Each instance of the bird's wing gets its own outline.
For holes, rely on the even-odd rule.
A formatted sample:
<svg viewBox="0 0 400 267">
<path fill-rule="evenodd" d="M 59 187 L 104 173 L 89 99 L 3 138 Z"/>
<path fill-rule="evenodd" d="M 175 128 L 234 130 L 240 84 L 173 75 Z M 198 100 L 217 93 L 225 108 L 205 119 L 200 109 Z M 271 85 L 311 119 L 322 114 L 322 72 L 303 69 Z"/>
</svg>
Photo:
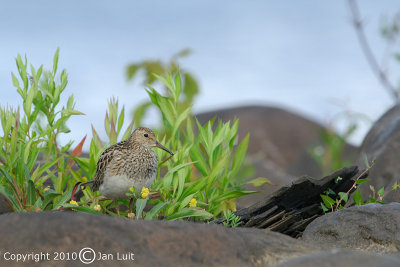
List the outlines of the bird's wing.
<svg viewBox="0 0 400 267">
<path fill-rule="evenodd" d="M 113 159 L 116 151 L 117 151 L 121 148 L 123 144 L 122 143 L 118 143 L 108 148 L 101 154 L 99 159 L 97 163 L 97 168 L 93 186 L 92 188 L 94 192 L 95 191 L 98 190 L 101 184 L 103 183 L 104 179 L 105 172 L 107 168 L 107 166 Z"/>
</svg>

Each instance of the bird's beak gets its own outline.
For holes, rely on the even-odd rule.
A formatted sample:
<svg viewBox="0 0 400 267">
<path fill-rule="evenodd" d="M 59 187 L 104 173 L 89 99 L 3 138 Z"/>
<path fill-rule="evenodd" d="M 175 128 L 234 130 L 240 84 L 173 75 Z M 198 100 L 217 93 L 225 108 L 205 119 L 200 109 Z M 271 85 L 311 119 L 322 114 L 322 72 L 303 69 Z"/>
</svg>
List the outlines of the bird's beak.
<svg viewBox="0 0 400 267">
<path fill-rule="evenodd" d="M 164 150 L 169 153 L 169 154 L 174 155 L 172 152 L 162 145 L 157 141 L 156 143 L 156 147 L 160 148 Z"/>
</svg>

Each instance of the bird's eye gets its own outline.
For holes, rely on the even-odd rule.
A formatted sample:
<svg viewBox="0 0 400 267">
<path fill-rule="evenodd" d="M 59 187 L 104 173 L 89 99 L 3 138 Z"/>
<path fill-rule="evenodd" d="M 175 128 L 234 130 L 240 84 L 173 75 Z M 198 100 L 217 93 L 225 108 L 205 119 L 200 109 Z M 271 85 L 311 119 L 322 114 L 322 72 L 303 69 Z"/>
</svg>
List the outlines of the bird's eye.
<svg viewBox="0 0 400 267">
<path fill-rule="evenodd" d="M 143 135 L 146 137 L 148 137 L 148 134 L 146 133 Z"/>
</svg>

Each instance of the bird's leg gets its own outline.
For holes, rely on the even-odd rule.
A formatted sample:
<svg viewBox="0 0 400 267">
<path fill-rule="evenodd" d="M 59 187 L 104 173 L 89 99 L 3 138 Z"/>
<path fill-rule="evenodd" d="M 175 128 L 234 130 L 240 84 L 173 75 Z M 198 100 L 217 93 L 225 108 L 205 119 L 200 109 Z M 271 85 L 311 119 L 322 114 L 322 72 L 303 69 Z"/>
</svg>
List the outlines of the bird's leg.
<svg viewBox="0 0 400 267">
<path fill-rule="evenodd" d="M 117 215 L 120 216 L 120 214 L 118 202 L 119 201 L 115 200 L 115 207 Z"/>
<path fill-rule="evenodd" d="M 132 205 L 133 207 L 133 198 L 130 198 L 129 207 L 129 213 L 133 213 L 133 209 L 132 211 L 133 208 Z"/>
</svg>

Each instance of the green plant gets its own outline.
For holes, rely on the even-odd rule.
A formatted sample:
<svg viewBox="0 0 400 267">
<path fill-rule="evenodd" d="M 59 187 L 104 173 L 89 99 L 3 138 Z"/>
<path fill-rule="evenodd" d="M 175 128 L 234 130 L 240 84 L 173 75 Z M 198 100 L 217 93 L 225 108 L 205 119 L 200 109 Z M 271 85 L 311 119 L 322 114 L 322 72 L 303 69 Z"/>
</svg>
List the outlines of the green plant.
<svg viewBox="0 0 400 267">
<path fill-rule="evenodd" d="M 144 217 L 146 219 L 151 219 L 161 217 L 171 220 L 186 218 L 208 219 L 217 216 L 226 210 L 235 210 L 235 200 L 240 197 L 254 192 L 245 191 L 242 186 L 245 178 L 237 176 L 245 156 L 249 139 L 248 135 L 237 145 L 237 139 L 238 121 L 223 123 L 219 121 L 216 125 L 214 120 L 202 125 L 193 118 L 190 113 L 191 107 L 185 107 L 179 104 L 182 90 L 182 82 L 179 70 L 175 76 L 168 74 L 164 77 L 155 75 L 166 87 L 170 92 L 164 96 L 150 86 L 147 91 L 152 103 L 158 108 L 162 115 L 163 132 L 156 138 L 176 154 L 171 158 L 162 150 L 155 150 L 159 159 L 160 173 L 151 187 L 150 199 L 136 199 L 136 218 Z M 98 135 L 94 133 L 94 139 L 91 144 L 90 159 L 75 158 L 82 169 L 82 173 L 92 178 L 95 171 L 95 164 L 101 151 L 105 148 L 98 139 Z M 85 197 L 81 199 L 81 205 L 94 205 L 97 200 L 98 193 L 93 194 L 88 188 L 84 190 Z M 117 115 L 115 105 L 110 105 L 110 110 L 113 110 L 114 118 L 107 121 L 107 115 L 105 123 L 106 128 L 111 124 L 110 129 L 116 129 L 117 121 L 120 129 L 123 123 Z M 143 208 L 148 203 L 154 207 L 148 212 L 143 212 Z M 112 214 L 106 206 L 107 202 L 102 207 L 106 212 Z M 131 130 L 130 125 L 124 137 L 125 139 Z M 82 175 L 78 173 L 77 179 Z M 197 126 L 196 130 L 193 125 Z"/>
<path fill-rule="evenodd" d="M 375 203 L 386 204 L 382 200 L 386 194 L 393 190 L 397 190 L 400 186 L 399 182 L 395 182 L 391 189 L 392 190 L 387 190 L 383 187 L 376 191 L 374 187 L 370 186 L 372 194 L 367 201 L 363 200 L 359 185 L 368 181 L 368 179 L 361 179 L 361 177 L 371 169 L 374 164 L 374 160 L 370 165 L 368 161 L 366 158 L 366 168 L 356 179 L 353 184 L 347 192 L 339 192 L 336 196 L 336 193 L 329 188 L 325 194 L 321 194 L 322 201 L 321 206 L 324 212 L 333 212 L 343 208 L 348 201 L 352 193 L 354 205 L 359 206 L 364 205 L 370 203 Z M 338 176 L 337 181 L 343 179 Z"/>
<path fill-rule="evenodd" d="M 160 76 L 166 73 L 175 73 L 179 70 L 183 77 L 181 81 L 182 96 L 176 104 L 180 106 L 184 109 L 192 105 L 194 97 L 198 94 L 199 90 L 198 83 L 192 74 L 178 66 L 178 60 L 189 55 L 191 53 L 189 49 L 184 49 L 176 54 L 167 62 L 162 62 L 158 60 L 146 60 L 136 63 L 130 64 L 127 68 L 127 76 L 128 80 L 132 80 L 137 77 L 142 73 L 144 77 L 143 85 L 153 86 L 157 85 L 158 80 L 156 75 Z M 134 109 L 135 126 L 140 126 L 147 111 L 152 105 L 151 101 L 145 101 Z M 163 92 L 170 96 L 170 91 L 165 86 Z"/>
<path fill-rule="evenodd" d="M 59 51 L 58 49 L 55 54 L 51 71 L 44 71 L 42 66 L 36 69 L 31 64 L 30 69 L 31 77 L 28 73 L 27 58 L 24 62 L 19 54 L 16 59 L 19 78 L 12 72 L 13 84 L 16 88 L 23 101 L 22 114 L 19 107 L 15 109 L 11 107 L 0 107 L 0 115 L 3 135 L 0 139 L 1 146 L 0 153 L 0 193 L 5 196 L 11 209 L 15 211 L 57 209 L 68 200 L 70 191 L 63 191 L 73 183 L 69 172 L 73 165 L 68 152 L 72 145 L 72 141 L 63 146 L 58 143 L 58 135 L 70 132 L 66 124 L 71 116 L 83 114 L 81 112 L 74 110 L 74 99 L 72 95 L 68 98 L 67 104 L 60 108 L 60 98 L 68 82 L 66 70 L 61 71 L 60 79 L 56 79 Z M 80 155 L 82 149 L 78 145 L 71 154 Z M 43 183 L 50 178 L 53 187 L 43 187 Z"/>
<path fill-rule="evenodd" d="M 67 123 L 71 116 L 83 114 L 74 109 L 74 97 L 70 96 L 65 106 L 60 106 L 60 99 L 67 85 L 67 75 L 65 70 L 61 72 L 58 79 L 57 68 L 59 52 L 57 49 L 54 58 L 52 71 L 44 71 L 42 65 L 37 69 L 30 65 L 31 77 L 27 74 L 28 64 L 19 55 L 16 59 L 19 79 L 12 73 L 13 83 L 23 100 L 23 114 L 19 108 L 0 107 L 0 117 L 3 134 L 0 138 L 0 193 L 6 197 L 7 201 L 13 211 L 34 210 L 59 210 L 67 208 L 82 212 L 115 214 L 109 209 L 113 205 L 110 200 L 101 201 L 100 192 L 93 192 L 88 188 L 83 190 L 83 195 L 79 201 L 70 201 L 71 193 L 76 182 L 85 182 L 94 177 L 99 156 L 105 148 L 129 137 L 134 125 L 133 119 L 123 131 L 125 120 L 125 108 L 119 109 L 117 100 L 113 99 L 109 101 L 104 124 L 108 139 L 105 143 L 101 141 L 95 129 L 92 127 L 93 137 L 90 144 L 90 158 L 81 157 L 85 136 L 71 152 L 73 141 L 61 146 L 59 139 L 60 134 L 69 134 Z M 191 106 L 182 104 L 183 83 L 179 70 L 175 76 L 168 74 L 164 77 L 156 75 L 157 79 L 164 84 L 168 91 L 164 96 L 151 87 L 147 91 L 152 104 L 159 109 L 162 115 L 163 130 L 159 132 L 158 139 L 176 153 L 174 157 L 169 157 L 161 150 L 156 150 L 159 161 L 160 172 L 150 190 L 144 188 L 135 203 L 136 218 L 152 219 L 161 217 L 170 220 L 186 218 L 193 219 L 207 219 L 235 209 L 235 199 L 253 192 L 243 190 L 244 177 L 239 174 L 246 152 L 249 139 L 248 134 L 239 144 L 237 139 L 238 121 L 222 123 L 216 123 L 214 119 L 203 125 L 194 119 L 190 112 Z M 265 183 L 266 179 L 259 178 L 249 182 L 259 185 Z M 144 211 L 146 204 L 152 204 L 150 211 Z M 80 168 L 73 168 L 77 163 Z"/>
<path fill-rule="evenodd" d="M 226 212 L 224 212 L 225 221 L 223 223 L 224 226 L 234 228 L 238 226 L 240 222 L 241 218 L 233 213 L 229 210 Z"/>
</svg>

